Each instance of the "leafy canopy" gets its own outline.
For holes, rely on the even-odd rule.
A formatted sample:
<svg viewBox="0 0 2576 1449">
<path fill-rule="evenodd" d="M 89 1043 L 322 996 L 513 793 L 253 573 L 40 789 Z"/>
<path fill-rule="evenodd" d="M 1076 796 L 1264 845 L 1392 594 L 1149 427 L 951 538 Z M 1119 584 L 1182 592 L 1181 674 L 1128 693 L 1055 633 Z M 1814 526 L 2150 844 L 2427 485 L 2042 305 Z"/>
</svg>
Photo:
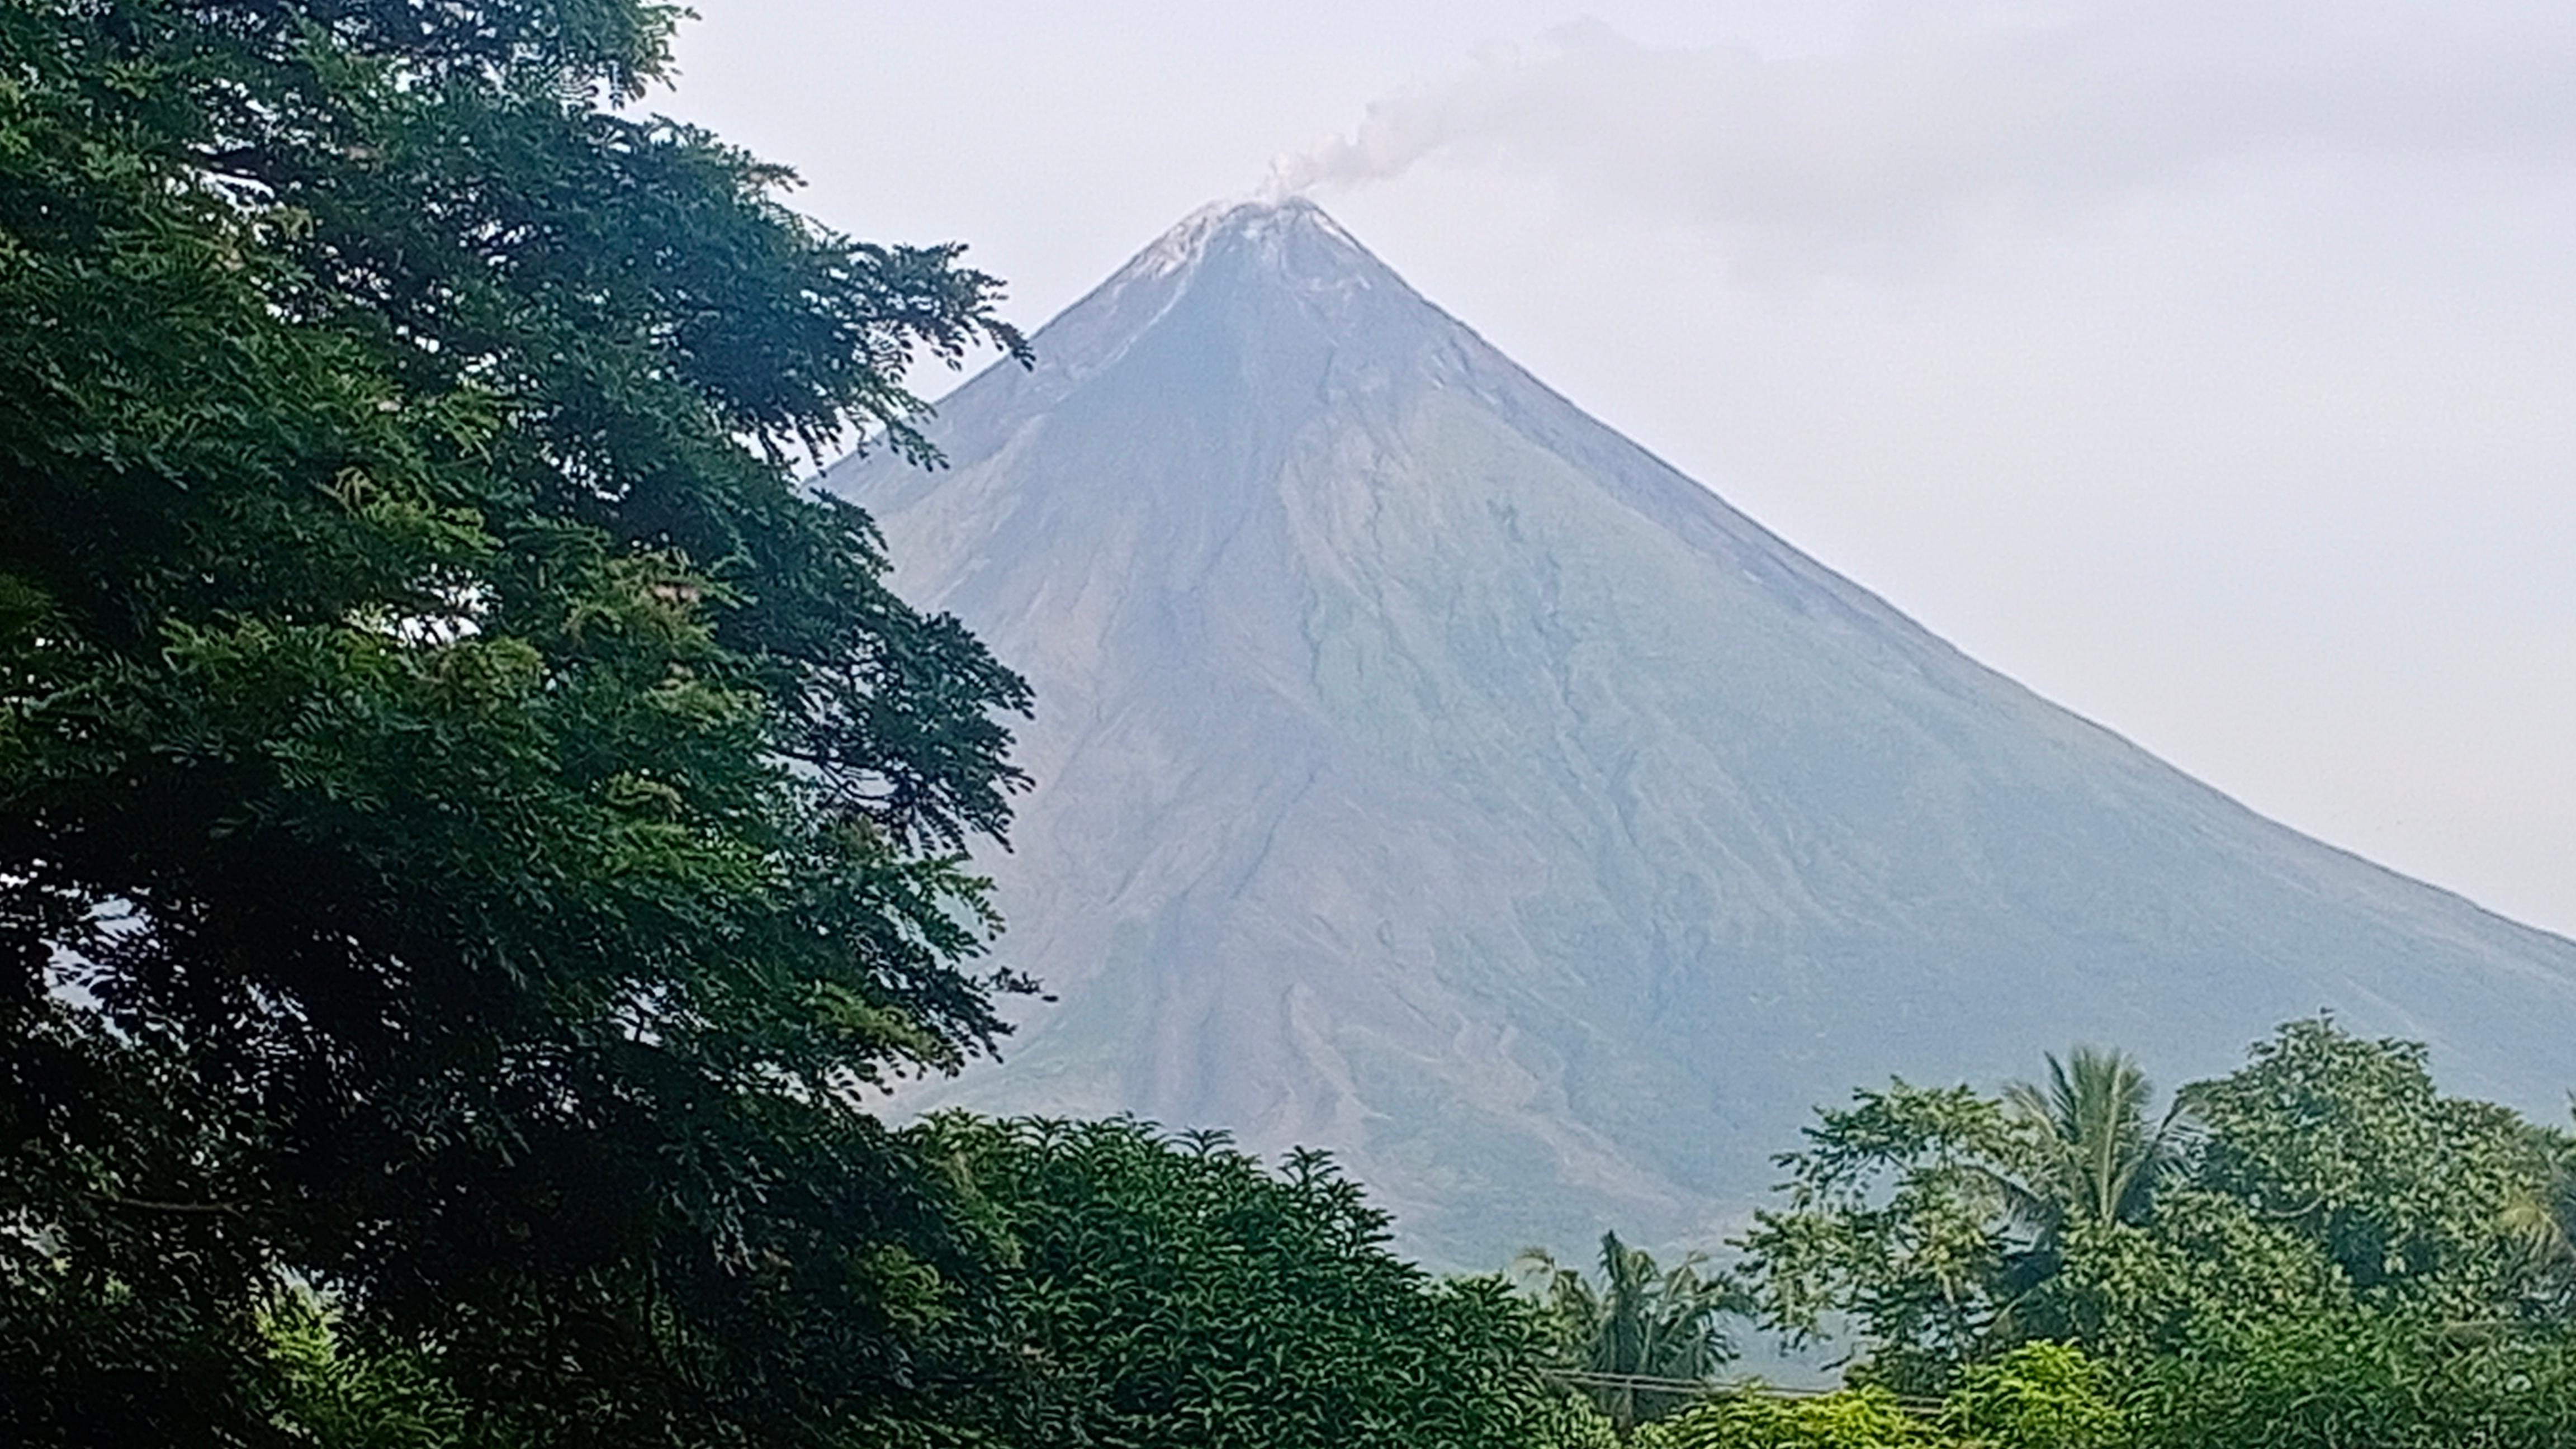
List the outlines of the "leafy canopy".
<svg viewBox="0 0 2576 1449">
<path fill-rule="evenodd" d="M 1543 1250 L 1529 1249 L 1515 1265 L 1516 1273 L 1537 1298 L 1554 1338 L 1554 1358 L 1559 1372 L 1572 1375 L 1619 1432 L 1668 1413 L 1688 1401 L 1680 1392 L 1619 1381 L 1637 1378 L 1706 1382 L 1737 1355 L 1725 1321 L 1751 1313 L 1754 1301 L 1728 1273 L 1710 1269 L 1703 1255 L 1689 1254 L 1669 1269 L 1660 1269 L 1652 1256 L 1605 1231 L 1599 1247 L 1597 1286 L 1577 1269 L 1560 1264 Z"/>
<path fill-rule="evenodd" d="M 903 366 L 1019 338 L 992 316 L 996 285 L 945 248 L 877 247 L 826 233 L 778 204 L 787 176 L 689 127 L 620 110 L 664 75 L 673 8 L 624 0 L 24 0 L 0 11 L 0 1224 L 0 1423 L 26 1437 L 121 1413 L 130 1439 L 252 1435 L 270 1286 L 293 1277 L 345 1305 L 344 1333 L 429 1354 L 492 1422 L 561 1442 L 813 1441 L 942 1371 L 923 1345 L 972 1290 L 972 1244 L 908 1149 L 845 1104 L 867 1082 L 952 1064 L 993 1035 L 990 992 L 1020 983 L 972 962 L 993 919 L 958 850 L 1007 821 L 1006 718 L 1028 692 L 955 624 L 895 599 L 865 517 L 793 486 L 787 462 L 857 428 L 925 459 Z"/>
<path fill-rule="evenodd" d="M 1910 1412 L 1885 1388 L 1869 1386 L 1817 1396 L 1787 1399 L 1750 1393 L 1725 1396 L 1643 1430 L 1634 1441 L 1645 1449 L 1949 1449 L 1947 1442 L 1925 1419 Z"/>
<path fill-rule="evenodd" d="M 1586 1444 L 1585 1425 L 1542 1378 L 1544 1329 L 1536 1312 L 1491 1277 L 1438 1283 L 1384 1249 L 1387 1219 L 1317 1153 L 1297 1152 L 1274 1174 L 1212 1132 L 1170 1137 L 1126 1119 L 1082 1123 L 941 1116 L 922 1128 L 927 1147 L 967 1184 L 1011 1254 L 1003 1285 L 1014 1333 L 1045 1379 L 1041 1412 L 1009 1442 L 1123 1445 L 1136 1449 L 1326 1449 L 1361 1443 L 1428 1449 L 1532 1449 Z"/>
<path fill-rule="evenodd" d="M 2188 1087 L 2160 1118 L 2144 1077 L 2114 1053 L 2079 1053 L 2042 1089 L 2018 1086 L 1999 1098 L 1897 1084 L 1821 1114 L 1805 1150 L 1788 1156 L 1787 1202 L 1760 1215 L 1744 1242 L 1770 1324 L 1800 1338 L 1843 1324 L 1859 1335 L 1862 1376 L 1916 1393 L 1945 1391 L 1964 1370 L 2030 1341 L 2074 1342 L 2129 1367 L 2163 1356 L 2225 1355 L 2275 1338 L 2275 1325 L 2368 1320 L 2409 1345 L 2464 1331 L 2507 1339 L 2565 1332 L 2563 1270 L 2550 1250 L 2549 1205 L 2569 1156 L 2564 1137 L 2529 1126 L 2509 1110 L 2436 1092 L 2420 1045 L 2359 1039 L 2318 1018 L 2286 1024 L 2234 1074 Z"/>
</svg>

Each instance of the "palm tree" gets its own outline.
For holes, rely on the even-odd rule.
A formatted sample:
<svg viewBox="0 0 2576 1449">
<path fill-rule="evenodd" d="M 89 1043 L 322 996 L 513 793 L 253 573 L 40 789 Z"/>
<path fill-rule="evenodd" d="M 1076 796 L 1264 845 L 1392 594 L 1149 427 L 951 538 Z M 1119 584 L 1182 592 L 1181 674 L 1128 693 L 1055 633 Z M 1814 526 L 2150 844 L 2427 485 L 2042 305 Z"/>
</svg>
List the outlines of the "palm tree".
<svg viewBox="0 0 2576 1449">
<path fill-rule="evenodd" d="M 2537 1177 L 2506 1202 L 2501 1223 L 2523 1256 L 2519 1266 L 2525 1287 L 2562 1311 L 2576 1301 L 2576 1136 L 2534 1128 L 2540 1165 Z M 2576 1110 L 2576 1094 L 2571 1094 L 2571 1110 Z"/>
<path fill-rule="evenodd" d="M 2031 1326 L 2025 1318 L 2044 1303 L 2043 1291 L 2063 1265 L 2063 1240 L 2076 1223 L 2138 1223 L 2144 1220 L 2156 1190 L 2182 1172 L 2197 1125 L 2187 1096 L 2178 1095 L 2160 1119 L 2149 1119 L 2154 1086 L 2131 1056 L 2117 1050 L 2078 1045 L 2064 1061 L 2049 1053 L 2047 1084 L 2013 1083 L 2004 1090 L 2005 1108 L 2022 1129 L 2025 1154 L 2012 1170 L 1988 1172 L 2010 1221 L 2026 1236 L 2025 1246 L 2005 1252 L 1994 1287 L 1997 1312 L 1989 1331 L 2007 1343 Z"/>
<path fill-rule="evenodd" d="M 1749 1315 L 1755 1306 L 1748 1292 L 1723 1270 L 1707 1270 L 1704 1254 L 1691 1253 L 1669 1270 L 1659 1270 L 1650 1253 L 1625 1245 L 1614 1232 L 1604 1232 L 1600 1246 L 1598 1286 L 1540 1249 L 1525 1251 L 1514 1267 L 1558 1328 L 1560 1362 L 1624 1436 L 1637 1423 L 1673 1411 L 1689 1400 L 1688 1392 L 1633 1382 L 1639 1378 L 1705 1383 L 1735 1357 L 1735 1347 L 1721 1326 L 1723 1317 Z"/>
<path fill-rule="evenodd" d="M 2002 1183 L 2008 1205 L 2041 1245 L 2052 1246 L 2071 1221 L 2135 1223 L 2143 1219 L 2154 1191 L 2174 1177 L 2182 1166 L 2195 1125 L 2187 1098 L 2180 1096 L 2150 1125 L 2153 1085 L 2131 1057 L 2118 1051 L 2079 1045 L 2065 1062 L 2048 1055 L 2049 1084 L 2013 1083 L 2004 1093 L 2008 1110 L 2029 1127 L 2034 1157 L 2021 1179 Z"/>
</svg>

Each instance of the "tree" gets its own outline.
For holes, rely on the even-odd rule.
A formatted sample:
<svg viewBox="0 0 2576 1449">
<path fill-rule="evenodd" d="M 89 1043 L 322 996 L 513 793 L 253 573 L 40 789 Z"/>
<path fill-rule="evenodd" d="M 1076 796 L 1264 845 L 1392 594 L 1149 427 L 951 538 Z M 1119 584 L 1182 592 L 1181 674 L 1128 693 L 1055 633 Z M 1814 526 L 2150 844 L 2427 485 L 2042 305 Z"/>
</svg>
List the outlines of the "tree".
<svg viewBox="0 0 2576 1449">
<path fill-rule="evenodd" d="M 2035 1341 L 2018 1346 L 1989 1361 L 1967 1365 L 1957 1388 L 1945 1399 L 1939 1419 L 1945 1429 L 1965 1443 L 1984 1449 L 2109 1449 L 2125 1440 L 2124 1416 L 2113 1401 L 2115 1390 L 2105 1367 L 2071 1345 Z"/>
<path fill-rule="evenodd" d="M 854 428 L 927 461 L 902 366 L 1017 337 L 992 317 L 996 285 L 944 248 L 875 247 L 820 231 L 777 204 L 788 176 L 689 128 L 623 110 L 664 72 L 673 9 L 636 0 L 23 0 L 0 11 L 0 1225 L 0 1429 L 16 1442 L 260 1439 L 270 1287 L 288 1277 L 331 1295 L 350 1341 L 416 1351 L 455 1385 L 480 1429 L 563 1443 L 814 1442 L 903 1439 L 904 1414 L 946 1375 L 990 1370 L 984 1347 L 942 1340 L 980 1291 L 980 1240 L 912 1150 L 850 1105 L 869 1082 L 952 1065 L 998 1030 L 988 996 L 1023 983 L 973 961 L 994 919 L 959 851 L 1007 821 L 1007 718 L 1028 693 L 955 624 L 895 599 L 867 519 L 793 485 L 787 462 Z"/>
<path fill-rule="evenodd" d="M 2328 1315 L 2345 1311 L 2353 1300 L 2350 1285 L 2318 1249 L 2289 1224 L 2266 1218 L 2234 1196 L 2180 1184 L 2159 1195 L 2152 1220 L 2143 1224 L 2080 1222 L 2069 1227 L 2057 1271 L 2020 1304 L 2015 1324 L 2025 1336 L 2074 1342 L 2107 1360 L 2127 1364 L 2159 1354 L 2186 1351 L 2220 1325 Z"/>
<path fill-rule="evenodd" d="M 279 1388 L 270 1414 L 298 1438 L 325 1449 L 448 1449 L 464 1440 L 464 1417 L 452 1388 L 415 1354 L 367 1352 L 349 1343 L 341 1328 L 341 1314 L 308 1291 L 281 1290 L 267 1315 L 266 1331 Z"/>
<path fill-rule="evenodd" d="M 2548 1176 L 2547 1142 L 2507 1108 L 2438 1093 L 2421 1043 L 2355 1038 L 2322 1017 L 2289 1023 L 2254 1048 L 2246 1068 L 2192 1090 L 2208 1133 L 2193 1180 L 2310 1240 L 2360 1293 L 2390 1305 L 2419 1304 L 2473 1317 L 2487 1312 L 2510 1291 L 2515 1263 L 2506 1208 L 2530 1195 Z"/>
<path fill-rule="evenodd" d="M 2185 1351 L 2155 1356 L 2128 1371 L 2126 1416 L 2137 1449 L 2193 1449 L 2212 1444 L 2259 1444 L 2287 1449 L 2506 1449 L 2567 1443 L 2576 1432 L 2576 1345 L 2561 1337 L 2466 1333 L 2403 1310 L 2357 1309 L 2217 1326 Z"/>
<path fill-rule="evenodd" d="M 2053 1242 L 2069 1220 L 2134 1223 L 2144 1220 L 2154 1190 L 2177 1176 L 2184 1166 L 2184 1146 L 2191 1124 L 2186 1098 L 2178 1097 L 2151 1127 L 2148 1117 L 2154 1086 L 2132 1058 L 2119 1051 L 2079 1045 L 2064 1063 L 2054 1054 L 2047 1054 L 2048 1086 L 2014 1082 L 2003 1092 L 2006 1108 L 2032 1127 L 2033 1160 L 2027 1170 L 2006 1184 L 2012 1204 L 2043 1244 Z"/>
<path fill-rule="evenodd" d="M 2148 1084 L 2135 1067 L 2111 1052 L 2053 1065 L 2051 1089 L 2017 1088 L 2001 1099 L 1897 1084 L 1821 1114 L 1805 1151 L 1788 1156 L 1787 1203 L 1759 1214 L 1744 1242 L 1769 1322 L 1807 1337 L 1840 1320 L 1861 1338 L 1860 1376 L 1909 1392 L 1945 1392 L 1962 1371 L 2036 1339 L 2077 1343 L 2123 1369 L 2225 1343 L 2271 1342 L 2272 1326 L 2363 1317 L 2430 1333 L 2500 1334 L 2557 1311 L 2546 1263 L 2546 1200 L 2565 1142 L 2496 1106 L 2438 1094 L 2419 1044 L 2354 1038 L 2321 1019 L 2286 1024 L 2238 1072 L 2184 1089 L 2188 1111 L 2147 1127 Z"/>
<path fill-rule="evenodd" d="M 1756 1213 L 1754 1227 L 1739 1241 L 1767 1323 L 1797 1342 L 1813 1341 L 1840 1325 L 1859 1335 L 1870 1380 L 1906 1392 L 1939 1393 L 1958 1366 L 1994 1348 L 2004 1308 L 2031 1288 L 2016 1271 L 2028 1252 L 2004 1185 L 2033 1157 L 2032 1124 L 2008 1113 L 1999 1101 L 1964 1088 L 1925 1089 L 1897 1080 L 1884 1089 L 1858 1090 L 1850 1107 L 1820 1109 L 1804 1149 L 1777 1159 L 1788 1173 L 1785 1204 Z"/>
<path fill-rule="evenodd" d="M 2201 1124 L 2190 1168 L 2159 1196 L 2149 1221 L 2071 1235 L 2064 1270 L 2051 1286 L 2049 1328 L 2133 1359 L 2154 1353 L 2189 1353 L 2221 1334 L 2230 1342 L 2270 1342 L 2271 1324 L 2367 1318 L 2414 1322 L 2421 1331 L 2495 1331 L 2551 1301 L 2546 1263 L 2516 1249 L 2516 1210 L 2543 1201 L 2558 1140 L 2501 1107 L 2439 1094 L 2421 1044 L 2356 1038 L 2321 1018 L 2287 1023 L 2236 1072 L 2186 1089 Z"/>
<path fill-rule="evenodd" d="M 1737 1356 L 1723 1320 L 1752 1312 L 1753 1300 L 1728 1274 L 1708 1271 L 1704 1256 L 1692 1253 L 1668 1270 L 1660 1270 L 1649 1252 L 1625 1245 L 1614 1232 L 1605 1232 L 1599 1245 L 1599 1286 L 1538 1248 L 1527 1251 L 1515 1266 L 1519 1276 L 1532 1287 L 1555 1331 L 1560 1367 L 1596 1380 L 1586 1385 L 1589 1396 L 1621 1433 L 1689 1402 L 1684 1395 L 1614 1380 L 1642 1378 L 1706 1382 Z"/>
<path fill-rule="evenodd" d="M 2544 1311 L 2563 1319 L 2576 1305 L 2576 1137 L 2562 1130 L 2532 1129 L 2533 1150 L 2540 1167 L 2536 1177 L 2506 1203 L 2502 1225 L 2518 1252 L 2521 1288 Z"/>
<path fill-rule="evenodd" d="M 1522 1449 L 1586 1444 L 1585 1427 L 1541 1376 L 1542 1330 L 1537 1315 L 1490 1278 L 1439 1283 L 1384 1250 L 1386 1219 L 1318 1153 L 1296 1152 L 1274 1173 L 1212 1132 L 1171 1137 L 1136 1121 L 1001 1121 L 945 1114 L 921 1128 L 921 1141 L 968 1190 L 1009 1250 L 1003 1300 L 1013 1336 L 1039 1371 L 1044 1391 L 1035 1412 L 992 1425 L 1007 1444 L 1112 1444 L 1134 1449 L 1334 1449 L 1359 1443 L 1431 1449 Z"/>
<path fill-rule="evenodd" d="M 2048 1086 L 2014 1082 L 2001 1095 L 2005 1112 L 2020 1130 L 2007 1140 L 2008 1154 L 1991 1171 L 2015 1235 L 2000 1251 L 1993 1333 L 2000 1342 L 2065 1326 L 2065 1307 L 2055 1281 L 2066 1263 L 2070 1235 L 2098 1244 L 2106 1233 L 2146 1222 L 2156 1192 L 2183 1175 L 2193 1122 L 2185 1098 L 2178 1096 L 2158 1121 L 2149 1122 L 2154 1086 L 2132 1058 L 2119 1051 L 2079 1045 L 2066 1060 L 2047 1054 Z"/>
</svg>

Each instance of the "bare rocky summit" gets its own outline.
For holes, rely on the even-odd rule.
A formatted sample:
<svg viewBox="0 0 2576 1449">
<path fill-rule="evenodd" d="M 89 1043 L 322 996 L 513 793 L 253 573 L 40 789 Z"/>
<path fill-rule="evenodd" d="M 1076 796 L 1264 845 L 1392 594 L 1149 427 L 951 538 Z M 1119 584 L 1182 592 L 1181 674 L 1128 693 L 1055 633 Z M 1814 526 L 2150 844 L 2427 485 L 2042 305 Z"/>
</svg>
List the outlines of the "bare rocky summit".
<svg viewBox="0 0 2576 1449">
<path fill-rule="evenodd" d="M 1037 778 L 1008 853 L 987 859 L 1012 926 L 1001 949 L 1062 999 L 1029 1007 L 1005 1057 L 914 1095 L 915 1102 L 1221 1125 L 1255 1146 L 1326 1145 L 1398 1213 L 1403 1244 L 1441 1264 L 1492 1266 L 1525 1242 L 1575 1247 L 1609 1224 L 1645 1241 L 1714 1237 L 1759 1198 L 1813 1106 L 1892 1073 L 1925 1082 L 2030 1075 L 2039 1051 L 2086 1039 L 2128 1046 L 2169 1082 L 2229 1066 L 2277 1021 L 2329 1008 L 2352 1027 L 2428 1040 L 2451 1088 L 2546 1107 L 2576 1080 L 2576 947 L 2279 826 L 1978 664 L 1564 401 L 1406 285 L 1310 204 L 1218 208 L 1187 221 L 1036 335 L 1037 367 L 997 366 L 947 398 L 932 434 L 954 466 L 933 474 L 870 455 L 828 477 L 882 523 L 908 597 L 960 616 L 1038 689 L 1019 757 Z"/>
</svg>

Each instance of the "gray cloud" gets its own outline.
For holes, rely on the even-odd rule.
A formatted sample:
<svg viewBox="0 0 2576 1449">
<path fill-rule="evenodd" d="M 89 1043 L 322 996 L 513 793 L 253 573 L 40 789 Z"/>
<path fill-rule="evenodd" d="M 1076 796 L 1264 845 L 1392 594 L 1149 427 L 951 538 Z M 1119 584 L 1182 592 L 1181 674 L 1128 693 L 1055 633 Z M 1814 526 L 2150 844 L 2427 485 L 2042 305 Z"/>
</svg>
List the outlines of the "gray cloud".
<svg viewBox="0 0 2576 1449">
<path fill-rule="evenodd" d="M 1505 162 L 1740 234 L 1739 260 L 1867 268 L 1905 261 L 1983 215 L 2053 222 L 2142 193 L 2197 185 L 2241 166 L 2381 164 L 2560 168 L 2576 156 L 2576 8 L 2561 4 L 2157 0 L 2153 2 L 1900 6 L 1869 11 L 1835 49 L 1769 57 L 1741 44 L 1691 48 L 1640 44 L 1595 21 L 1556 29 L 1532 44 L 1491 47 L 1460 74 L 1374 102 L 1355 130 L 1274 165 L 1273 190 L 1330 192 L 1394 179 L 1426 161 Z"/>
</svg>

